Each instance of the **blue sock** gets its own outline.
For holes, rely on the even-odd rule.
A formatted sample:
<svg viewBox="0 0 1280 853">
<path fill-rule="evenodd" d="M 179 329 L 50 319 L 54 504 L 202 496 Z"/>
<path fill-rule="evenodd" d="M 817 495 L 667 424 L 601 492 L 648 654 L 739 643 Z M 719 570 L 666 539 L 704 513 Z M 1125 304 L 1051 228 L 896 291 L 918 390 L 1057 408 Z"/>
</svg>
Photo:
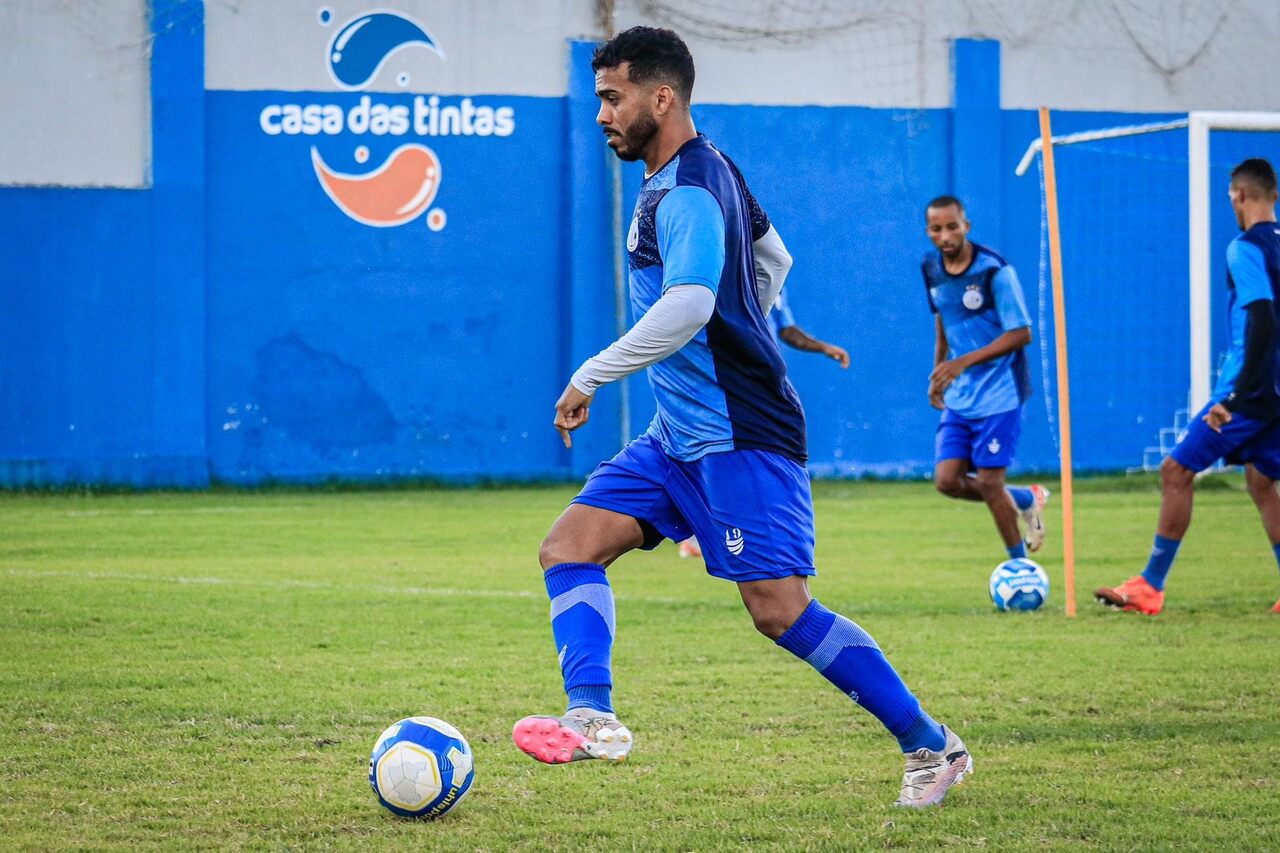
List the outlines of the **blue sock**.
<svg viewBox="0 0 1280 853">
<path fill-rule="evenodd" d="M 551 623 L 568 699 L 568 708 L 587 707 L 612 714 L 611 691 L 611 650 L 615 627 L 614 599 L 602 565 L 585 563 L 563 563 L 545 570 L 544 580 L 551 603 Z"/>
<path fill-rule="evenodd" d="M 1157 590 L 1164 590 L 1166 578 L 1171 568 L 1180 545 L 1180 540 L 1168 539 L 1157 534 L 1154 538 L 1153 546 L 1148 563 L 1141 576 L 1153 587 Z"/>
<path fill-rule="evenodd" d="M 808 663 L 838 688 L 876 717 L 899 741 L 903 752 L 909 752 L 924 747 L 938 751 L 945 747 L 945 736 L 940 725 L 927 715 L 871 637 L 855 623 L 826 609 L 814 599 L 776 643 Z"/>
<path fill-rule="evenodd" d="M 1031 489 L 1027 487 L 1007 486 L 1006 490 L 1012 498 L 1016 506 L 1020 510 L 1025 510 L 1030 508 L 1034 502 L 1034 495 Z"/>
<path fill-rule="evenodd" d="M 1026 558 L 1026 552 L 1025 543 L 1020 542 L 1014 546 L 1005 547 L 1010 559 Z"/>
<path fill-rule="evenodd" d="M 1280 544 L 1274 544 L 1272 547 L 1278 564 L 1280 564 Z"/>
</svg>

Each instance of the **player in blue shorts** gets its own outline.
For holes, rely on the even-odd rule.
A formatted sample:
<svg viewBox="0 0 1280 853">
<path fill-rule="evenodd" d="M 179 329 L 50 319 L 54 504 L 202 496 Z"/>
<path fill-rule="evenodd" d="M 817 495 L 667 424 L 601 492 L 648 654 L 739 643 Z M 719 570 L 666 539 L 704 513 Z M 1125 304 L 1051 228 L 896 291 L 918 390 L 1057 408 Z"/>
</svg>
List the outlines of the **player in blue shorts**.
<svg viewBox="0 0 1280 853">
<path fill-rule="evenodd" d="M 935 440 L 935 484 L 938 492 L 956 499 L 986 502 L 1009 557 L 1025 557 L 1027 549 L 1038 551 L 1046 537 L 1043 510 L 1050 492 L 1042 486 L 1006 487 L 1005 471 L 1013 459 L 1021 429 L 1022 407 L 1030 393 L 1030 379 L 1023 349 L 1031 340 L 1030 322 L 1021 288 L 1013 267 L 992 250 L 968 240 L 969 224 L 961 200 L 944 194 L 926 205 L 927 234 L 936 248 L 923 257 L 922 270 L 929 306 L 935 317 L 935 357 L 928 390 L 930 404 L 943 411 Z M 1025 522 L 1026 534 L 1019 532 L 1019 514 Z"/>
<path fill-rule="evenodd" d="M 644 161 L 646 171 L 627 239 L 630 295 L 636 323 L 622 338 L 578 368 L 555 407 L 555 425 L 569 446 L 572 432 L 586 424 L 593 395 L 600 386 L 646 367 L 658 413 L 645 433 L 598 467 L 543 541 L 539 556 L 551 605 L 552 630 L 568 700 L 564 715 L 526 717 L 513 726 L 517 747 L 541 762 L 560 763 L 581 759 L 624 760 L 632 746 L 632 733 L 617 719 L 611 699 L 614 604 L 605 568 L 627 552 L 697 533 L 710 574 L 734 582 L 758 630 L 815 669 L 883 723 L 897 739 L 907 759 L 899 806 L 935 806 L 972 765 L 961 738 L 926 714 L 866 630 L 811 599 L 806 578 L 815 573 L 813 514 L 807 471 L 804 415 L 765 316 L 781 284 L 777 277 L 756 269 L 777 262 L 780 241 L 768 232 L 753 241 L 749 194 L 737 169 L 694 126 L 688 109 L 695 68 L 684 42 L 670 30 L 636 27 L 619 34 L 597 50 L 592 62 L 601 106 L 597 119 L 618 158 Z"/>
<path fill-rule="evenodd" d="M 1194 475 L 1221 459 L 1245 466 L 1246 486 L 1257 507 L 1276 558 L 1280 563 L 1280 499 L 1275 486 L 1280 477 L 1280 333 L 1277 329 L 1276 305 L 1280 289 L 1280 228 L 1276 219 L 1277 179 L 1271 163 L 1261 158 L 1244 160 L 1231 172 L 1230 197 L 1241 233 L 1227 246 L 1227 281 L 1231 344 L 1210 403 L 1200 411 L 1161 468 L 1162 500 L 1152 552 L 1145 570 L 1114 588 L 1097 588 L 1094 595 L 1102 604 L 1154 616 L 1163 609 L 1165 582 L 1192 517 Z M 1280 614 L 1280 600 L 1271 609 Z"/>
</svg>

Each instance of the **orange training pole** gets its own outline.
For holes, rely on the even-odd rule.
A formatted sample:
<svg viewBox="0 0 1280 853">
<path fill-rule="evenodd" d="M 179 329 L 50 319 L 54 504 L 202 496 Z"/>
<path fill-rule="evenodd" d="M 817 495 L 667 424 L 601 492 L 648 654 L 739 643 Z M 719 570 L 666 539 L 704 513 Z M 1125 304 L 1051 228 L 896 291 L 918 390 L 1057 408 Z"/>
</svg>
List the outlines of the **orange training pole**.
<svg viewBox="0 0 1280 853">
<path fill-rule="evenodd" d="M 1039 109 L 1039 119 L 1042 143 L 1048 236 L 1051 267 L 1054 311 L 1061 455 L 1061 493 L 1065 610 L 1067 617 L 1076 616 L 1074 568 L 1074 556 L 1072 458 L 1067 331 L 1056 186 L 1056 179 L 1049 111 L 1046 106 Z"/>
</svg>

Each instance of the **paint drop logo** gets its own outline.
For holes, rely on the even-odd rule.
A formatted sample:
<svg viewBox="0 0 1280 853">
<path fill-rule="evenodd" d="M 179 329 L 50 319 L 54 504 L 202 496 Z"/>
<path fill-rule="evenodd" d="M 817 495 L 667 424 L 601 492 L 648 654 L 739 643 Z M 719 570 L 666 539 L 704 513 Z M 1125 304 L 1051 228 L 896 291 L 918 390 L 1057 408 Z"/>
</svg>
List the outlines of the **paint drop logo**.
<svg viewBox="0 0 1280 853">
<path fill-rule="evenodd" d="M 444 171 L 439 156 L 425 141 L 432 137 L 510 137 L 515 131 L 515 107 L 509 106 L 437 94 L 368 93 L 342 103 L 268 103 L 259 113 L 258 122 L 263 134 L 285 138 L 303 136 L 316 140 L 308 147 L 312 170 L 325 194 L 342 213 L 363 225 L 382 228 L 404 225 L 423 217 L 430 231 L 442 231 L 449 220 L 444 210 L 431 207 L 440 187 Z M 413 59 L 412 52 L 426 52 L 428 69 L 446 59 L 442 47 L 425 27 L 408 16 L 389 10 L 371 10 L 338 24 L 330 7 L 320 7 L 315 18 L 321 27 L 334 27 L 323 48 L 326 71 L 336 85 L 347 92 L 359 92 L 386 78 L 399 66 L 394 82 L 403 89 L 413 84 L 405 59 Z M 356 143 L 344 149 L 334 143 L 354 137 Z"/>
<path fill-rule="evenodd" d="M 361 175 L 340 173 L 326 165 L 316 147 L 311 148 L 313 167 L 324 190 L 339 208 L 351 218 L 366 225 L 384 227 L 401 225 L 418 217 L 433 201 L 440 182 L 441 170 L 439 160 L 431 149 L 421 144 L 410 143 L 397 148 L 382 165 L 370 172 Z M 359 149 L 356 156 L 357 162 L 362 162 Z"/>
<path fill-rule="evenodd" d="M 360 90 L 369 83 L 394 52 L 415 45 L 425 47 L 444 59 L 444 54 L 435 40 L 422 26 L 403 15 L 393 12 L 380 11 L 364 13 L 349 21 L 337 30 L 329 43 L 327 51 L 327 64 L 330 75 L 337 84 L 348 90 Z M 398 75 L 397 83 L 406 87 L 410 81 L 408 73 Z M 332 17 L 323 8 L 318 18 L 325 25 Z"/>
</svg>

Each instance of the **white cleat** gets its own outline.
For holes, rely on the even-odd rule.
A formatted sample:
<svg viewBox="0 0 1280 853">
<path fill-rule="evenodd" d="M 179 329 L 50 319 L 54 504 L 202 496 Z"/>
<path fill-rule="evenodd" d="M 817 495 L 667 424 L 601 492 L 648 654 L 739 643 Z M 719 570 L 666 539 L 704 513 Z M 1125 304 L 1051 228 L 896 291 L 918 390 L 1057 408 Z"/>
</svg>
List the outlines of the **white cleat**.
<svg viewBox="0 0 1280 853">
<path fill-rule="evenodd" d="M 540 762 L 554 764 L 587 759 L 598 759 L 613 762 L 625 761 L 633 745 L 632 733 L 612 715 L 586 708 L 570 709 L 564 716 L 528 716 L 517 722 L 513 728 L 513 740 L 518 748 Z"/>
<path fill-rule="evenodd" d="M 962 782 L 965 775 L 973 772 L 972 758 L 961 739 L 950 729 L 943 725 L 947 743 L 941 751 L 933 751 L 923 748 L 906 755 L 906 765 L 900 795 L 893 805 L 899 807 L 924 808 L 941 804 L 951 786 Z"/>
<path fill-rule="evenodd" d="M 1049 490 L 1039 484 L 1033 484 L 1030 488 L 1033 495 L 1033 501 L 1030 507 L 1024 510 L 1019 510 L 1026 527 L 1024 540 L 1027 550 L 1034 553 L 1041 548 L 1045 540 L 1046 530 L 1044 519 L 1044 509 L 1051 494 Z"/>
</svg>

